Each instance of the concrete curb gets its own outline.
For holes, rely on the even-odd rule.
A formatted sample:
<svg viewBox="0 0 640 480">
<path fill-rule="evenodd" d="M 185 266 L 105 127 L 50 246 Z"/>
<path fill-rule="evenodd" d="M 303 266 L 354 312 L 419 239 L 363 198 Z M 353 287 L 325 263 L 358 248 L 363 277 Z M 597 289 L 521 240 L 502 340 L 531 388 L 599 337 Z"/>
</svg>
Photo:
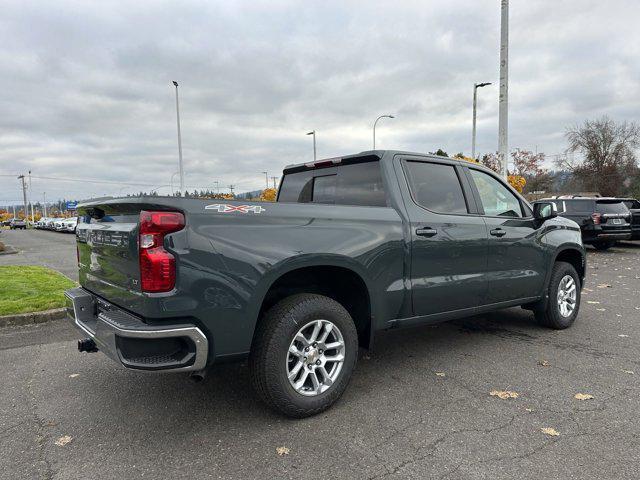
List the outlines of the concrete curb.
<svg viewBox="0 0 640 480">
<path fill-rule="evenodd" d="M 50 310 L 13 315 L 0 316 L 0 327 L 11 326 L 21 326 L 40 323 L 48 322 L 48 321 L 61 319 L 66 316 L 66 308 L 59 308 Z"/>
</svg>

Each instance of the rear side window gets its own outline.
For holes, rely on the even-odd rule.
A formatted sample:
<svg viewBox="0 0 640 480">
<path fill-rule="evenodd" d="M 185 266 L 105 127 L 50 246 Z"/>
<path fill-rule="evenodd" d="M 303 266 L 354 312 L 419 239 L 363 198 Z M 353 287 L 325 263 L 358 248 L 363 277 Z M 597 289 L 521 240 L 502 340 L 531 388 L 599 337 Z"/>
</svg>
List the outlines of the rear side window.
<svg viewBox="0 0 640 480">
<path fill-rule="evenodd" d="M 621 201 L 615 202 L 610 202 L 596 201 L 596 207 L 597 211 L 604 214 L 621 214 L 628 213 L 628 208 Z"/>
<path fill-rule="evenodd" d="M 455 169 L 452 165 L 413 161 L 407 161 L 405 165 L 408 183 L 413 197 L 417 204 L 431 211 L 441 213 L 468 213 L 467 207 L 461 184 Z"/>
<path fill-rule="evenodd" d="M 567 213 L 592 213 L 594 207 L 592 201 L 586 200 L 565 200 L 566 210 Z"/>
<path fill-rule="evenodd" d="M 387 206 L 379 161 L 349 164 L 330 168 L 291 173 L 284 176 L 278 198 L 278 202 L 313 203 L 364 206 Z"/>
</svg>

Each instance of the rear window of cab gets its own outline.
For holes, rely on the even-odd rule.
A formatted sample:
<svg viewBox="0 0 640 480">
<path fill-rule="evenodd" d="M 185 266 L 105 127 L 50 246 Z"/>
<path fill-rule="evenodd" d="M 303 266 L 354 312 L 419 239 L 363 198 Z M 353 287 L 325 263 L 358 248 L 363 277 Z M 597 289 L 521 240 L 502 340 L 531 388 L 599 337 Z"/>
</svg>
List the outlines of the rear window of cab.
<svg viewBox="0 0 640 480">
<path fill-rule="evenodd" d="M 386 196 L 379 161 L 370 161 L 361 163 L 347 164 L 328 168 L 312 169 L 293 173 L 285 174 L 280 187 L 278 198 L 278 202 L 331 204 L 338 205 L 369 206 L 387 207 Z"/>
</svg>

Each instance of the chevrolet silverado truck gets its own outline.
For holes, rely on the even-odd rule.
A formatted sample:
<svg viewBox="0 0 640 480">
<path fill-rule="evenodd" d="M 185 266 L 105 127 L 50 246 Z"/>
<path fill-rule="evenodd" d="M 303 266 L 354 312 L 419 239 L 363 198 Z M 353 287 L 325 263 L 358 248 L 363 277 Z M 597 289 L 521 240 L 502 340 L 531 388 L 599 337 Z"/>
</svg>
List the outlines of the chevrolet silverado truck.
<svg viewBox="0 0 640 480">
<path fill-rule="evenodd" d="M 578 314 L 586 265 L 579 225 L 557 215 L 552 203 L 539 203 L 533 208 L 497 174 L 479 165 L 448 158 L 394 151 L 370 151 L 352 155 L 285 167 L 276 203 L 147 196 L 96 201 L 78 205 L 80 218 L 76 229 L 80 287 L 66 292 L 69 317 L 87 337 L 78 343 L 79 351 L 101 351 L 128 369 L 190 373 L 201 378 L 206 370 L 221 362 L 248 359 L 251 380 L 262 401 L 290 417 L 305 417 L 325 410 L 341 396 L 353 374 L 359 348 L 371 348 L 376 331 L 425 325 L 516 306 L 531 310 L 542 325 L 557 329 L 569 328 Z"/>
</svg>

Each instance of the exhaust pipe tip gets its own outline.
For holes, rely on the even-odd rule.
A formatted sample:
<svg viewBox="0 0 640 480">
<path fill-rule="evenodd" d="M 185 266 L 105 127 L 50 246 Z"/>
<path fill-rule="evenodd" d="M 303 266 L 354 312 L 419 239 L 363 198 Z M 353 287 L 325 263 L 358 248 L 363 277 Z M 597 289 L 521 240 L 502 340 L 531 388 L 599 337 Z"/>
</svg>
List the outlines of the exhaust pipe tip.
<svg viewBox="0 0 640 480">
<path fill-rule="evenodd" d="M 200 383 L 205 379 L 207 371 L 203 370 L 202 370 L 194 372 L 190 373 L 189 378 L 195 383 Z"/>
<path fill-rule="evenodd" d="M 86 352 L 91 353 L 99 351 L 93 339 L 89 338 L 87 338 L 85 339 L 78 340 L 78 351 L 81 352 Z"/>
</svg>

